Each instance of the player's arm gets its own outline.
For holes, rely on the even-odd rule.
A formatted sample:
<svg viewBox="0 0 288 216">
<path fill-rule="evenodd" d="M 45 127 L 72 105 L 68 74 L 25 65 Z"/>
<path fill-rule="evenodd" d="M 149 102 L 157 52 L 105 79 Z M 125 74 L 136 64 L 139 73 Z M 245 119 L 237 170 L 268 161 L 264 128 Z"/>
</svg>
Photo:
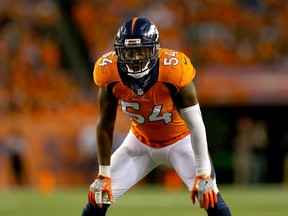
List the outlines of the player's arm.
<svg viewBox="0 0 288 216">
<path fill-rule="evenodd" d="M 191 196 L 192 201 L 194 204 L 196 195 L 200 203 L 200 207 L 207 209 L 211 207 L 213 208 L 215 203 L 217 202 L 217 197 L 216 193 L 214 189 L 214 183 L 211 177 L 211 173 L 212 169 L 209 155 L 206 135 L 206 131 L 197 97 L 196 90 L 194 83 L 190 81 L 190 83 L 177 92 L 174 98 L 175 103 L 178 109 L 181 116 L 187 125 L 190 131 L 192 147 L 195 155 L 196 167 L 196 176 L 193 188 L 192 187 Z"/>
<path fill-rule="evenodd" d="M 99 167 L 99 172 L 97 176 L 95 181 L 91 184 L 88 193 L 88 198 L 89 202 L 93 205 L 97 205 L 102 209 L 102 192 L 107 193 L 111 204 L 113 201 L 113 197 L 111 187 L 110 164 L 110 159 L 113 140 L 113 134 L 115 123 L 117 111 L 118 101 L 116 97 L 111 93 L 100 87 L 99 94 L 98 105 L 99 109 L 98 120 L 96 129 L 97 133 L 97 144 Z"/>
<path fill-rule="evenodd" d="M 196 105 L 198 102 L 196 90 L 195 86 L 192 80 L 189 84 L 182 88 L 175 94 L 173 99 L 178 109 L 178 110 L 184 108 Z"/>
<path fill-rule="evenodd" d="M 98 106 L 99 110 L 97 126 L 96 128 L 97 134 L 97 144 L 99 165 L 110 165 L 110 160 L 113 138 L 113 134 L 116 118 L 116 117 L 118 102 L 117 98 L 111 93 L 107 91 L 106 91 L 102 88 L 100 88 L 99 93 Z"/>
<path fill-rule="evenodd" d="M 194 84 L 192 80 L 190 83 L 181 89 L 176 93 L 174 101 L 175 101 L 176 105 L 181 116 L 189 128 L 191 133 L 192 145 L 196 159 L 197 170 L 196 168 L 197 175 L 206 174 L 211 174 L 211 168 L 207 145 L 206 132 L 199 105 L 197 97 L 196 89 Z"/>
</svg>

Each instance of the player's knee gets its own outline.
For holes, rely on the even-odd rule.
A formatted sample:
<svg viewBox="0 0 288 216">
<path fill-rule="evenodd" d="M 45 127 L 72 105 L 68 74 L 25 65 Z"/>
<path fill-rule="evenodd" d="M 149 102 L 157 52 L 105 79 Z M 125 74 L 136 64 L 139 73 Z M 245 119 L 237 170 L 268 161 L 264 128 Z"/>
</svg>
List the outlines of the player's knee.
<svg viewBox="0 0 288 216">
<path fill-rule="evenodd" d="M 210 208 L 207 210 L 208 216 L 231 216 L 230 210 L 229 209 L 227 205 L 221 196 L 219 192 L 217 195 L 218 199 L 218 201 L 215 205 L 214 208 Z"/>
<path fill-rule="evenodd" d="M 104 207 L 100 208 L 96 205 L 97 206 L 94 206 L 89 203 L 88 203 L 84 209 L 83 208 L 82 215 L 80 216 L 105 216 L 107 210 L 110 205 L 108 204 L 103 204 L 103 206 Z"/>
</svg>

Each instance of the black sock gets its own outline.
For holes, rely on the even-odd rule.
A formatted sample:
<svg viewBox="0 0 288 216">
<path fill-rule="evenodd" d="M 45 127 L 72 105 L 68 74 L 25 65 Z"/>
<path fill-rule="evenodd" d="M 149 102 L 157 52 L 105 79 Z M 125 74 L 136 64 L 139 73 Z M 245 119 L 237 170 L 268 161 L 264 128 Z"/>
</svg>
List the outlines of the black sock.
<svg viewBox="0 0 288 216">
<path fill-rule="evenodd" d="M 218 199 L 218 201 L 215 205 L 214 208 L 209 208 L 207 211 L 208 216 L 231 216 L 230 210 L 229 209 L 227 205 L 221 196 L 219 192 L 217 195 Z"/>
<path fill-rule="evenodd" d="M 80 216 L 105 216 L 107 210 L 110 205 L 108 204 L 103 204 L 103 206 L 104 207 L 100 208 L 96 205 L 96 206 L 91 205 L 93 204 L 88 203 L 84 209 L 83 208 L 82 215 Z"/>
</svg>

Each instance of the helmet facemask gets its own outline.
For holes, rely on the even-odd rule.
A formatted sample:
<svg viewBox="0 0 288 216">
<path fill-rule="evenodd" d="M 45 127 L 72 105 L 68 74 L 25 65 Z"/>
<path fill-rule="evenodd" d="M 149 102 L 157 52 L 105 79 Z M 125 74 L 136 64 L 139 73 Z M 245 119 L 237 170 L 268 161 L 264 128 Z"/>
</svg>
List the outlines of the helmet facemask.
<svg viewBox="0 0 288 216">
<path fill-rule="evenodd" d="M 157 44 L 141 44 L 141 40 L 139 39 L 126 39 L 124 45 L 120 44 L 115 44 L 116 55 L 118 56 L 118 61 L 122 64 L 122 68 L 126 71 L 128 75 L 133 77 L 137 79 L 142 77 L 148 74 L 150 70 L 154 67 L 157 61 L 159 45 Z M 136 43 L 139 42 L 139 44 Z"/>
</svg>

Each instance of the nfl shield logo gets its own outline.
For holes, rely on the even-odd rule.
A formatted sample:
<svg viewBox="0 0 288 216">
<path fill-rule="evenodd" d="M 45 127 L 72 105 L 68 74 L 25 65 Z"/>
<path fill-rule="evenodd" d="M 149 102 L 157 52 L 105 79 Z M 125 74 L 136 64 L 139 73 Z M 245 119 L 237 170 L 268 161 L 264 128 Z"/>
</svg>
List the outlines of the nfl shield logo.
<svg viewBox="0 0 288 216">
<path fill-rule="evenodd" d="M 140 96 L 144 94 L 143 89 L 141 88 L 139 89 L 137 89 L 137 94 Z"/>
</svg>

